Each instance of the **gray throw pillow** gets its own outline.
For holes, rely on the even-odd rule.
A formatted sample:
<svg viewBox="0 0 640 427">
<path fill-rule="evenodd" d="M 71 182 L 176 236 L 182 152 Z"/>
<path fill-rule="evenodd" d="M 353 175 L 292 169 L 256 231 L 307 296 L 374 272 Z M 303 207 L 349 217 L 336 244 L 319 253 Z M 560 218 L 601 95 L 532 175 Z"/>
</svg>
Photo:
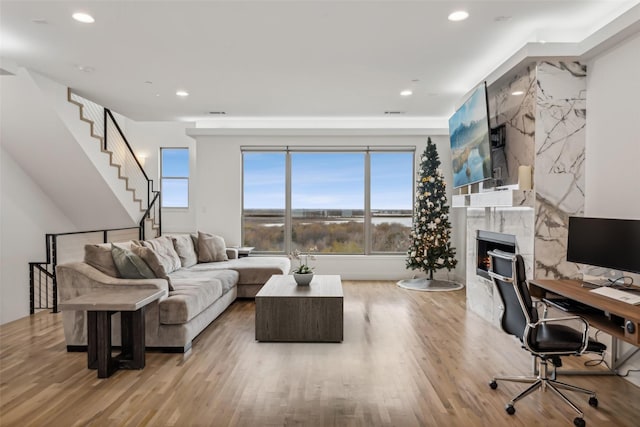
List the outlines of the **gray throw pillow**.
<svg viewBox="0 0 640 427">
<path fill-rule="evenodd" d="M 181 264 L 183 268 L 187 268 L 197 264 L 197 255 L 194 246 L 193 241 L 190 235 L 177 235 L 171 237 L 173 242 L 174 248 L 180 259 Z"/>
<path fill-rule="evenodd" d="M 145 262 L 144 260 L 129 250 L 121 248 L 112 244 L 111 247 L 111 252 L 114 263 L 121 277 L 127 279 L 148 279 L 156 277 L 154 273 Z"/>
<path fill-rule="evenodd" d="M 167 236 L 163 236 L 149 240 L 143 241 L 142 245 L 153 250 L 164 269 L 167 274 L 179 269 L 181 266 L 180 258 L 174 248 L 172 239 Z"/>
<path fill-rule="evenodd" d="M 84 248 L 85 249 L 84 262 L 90 265 L 105 274 L 111 277 L 120 277 L 119 273 L 114 262 L 110 248 L 104 244 L 100 245 L 96 244 L 86 244 Z"/>
<path fill-rule="evenodd" d="M 167 280 L 170 292 L 174 290 L 167 272 L 164 267 L 156 252 L 155 252 L 150 248 L 142 246 L 132 246 L 131 251 L 136 255 L 140 257 L 148 266 L 152 271 L 155 277 L 160 278 Z"/>
<path fill-rule="evenodd" d="M 198 232 L 198 262 L 202 263 L 209 262 L 227 261 L 228 257 L 226 253 L 226 247 L 224 239 L 222 237 L 214 235 L 208 233 Z"/>
</svg>

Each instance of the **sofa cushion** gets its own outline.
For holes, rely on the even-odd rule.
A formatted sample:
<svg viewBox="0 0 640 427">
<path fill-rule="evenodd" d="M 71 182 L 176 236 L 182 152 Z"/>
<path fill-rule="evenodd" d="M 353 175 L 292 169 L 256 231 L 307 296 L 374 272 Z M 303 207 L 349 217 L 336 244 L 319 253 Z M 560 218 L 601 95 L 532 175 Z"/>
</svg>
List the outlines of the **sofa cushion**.
<svg viewBox="0 0 640 427">
<path fill-rule="evenodd" d="M 104 243 L 102 244 L 86 244 L 84 248 L 85 252 L 84 257 L 84 262 L 90 265 L 105 274 L 112 277 L 121 277 L 113 260 L 111 249 L 111 243 Z M 132 241 L 125 242 L 120 242 L 116 243 L 116 246 L 126 249 L 130 249 L 132 245 Z"/>
<path fill-rule="evenodd" d="M 223 270 L 204 274 L 179 270 L 171 274 L 172 281 L 174 288 L 170 293 L 168 298 L 160 302 L 160 324 L 182 324 L 188 322 L 206 309 L 223 295 L 223 282 L 227 287 L 230 282 L 232 287 L 237 282 L 237 271 Z"/>
<path fill-rule="evenodd" d="M 112 277 L 121 277 L 114 262 L 110 249 L 105 248 L 100 245 L 90 244 L 86 244 L 85 247 L 84 262 L 90 265 L 105 274 Z"/>
<path fill-rule="evenodd" d="M 209 233 L 198 232 L 198 262 L 201 263 L 214 262 L 227 261 L 228 257 L 226 253 L 226 246 L 223 238 Z"/>
<path fill-rule="evenodd" d="M 197 260 L 198 261 L 194 246 L 193 241 L 190 235 L 176 235 L 171 237 L 174 247 L 174 248 L 180 259 L 181 265 L 183 268 L 187 268 L 197 264 Z"/>
<path fill-rule="evenodd" d="M 155 274 L 149 267 L 142 258 L 141 258 L 128 249 L 121 248 L 112 244 L 111 247 L 111 251 L 114 263 L 119 273 L 120 277 L 127 279 L 146 279 L 155 278 Z"/>
<path fill-rule="evenodd" d="M 154 272 L 155 277 L 160 278 L 167 280 L 169 289 L 170 291 L 174 289 L 172 283 L 164 266 L 157 254 L 157 253 L 150 248 L 143 246 L 132 246 L 132 252 L 136 255 L 140 257 L 150 268 Z"/>
<path fill-rule="evenodd" d="M 239 273 L 238 284 L 242 285 L 257 284 L 264 285 L 273 274 L 289 274 L 291 265 L 290 260 L 286 257 L 272 257 L 250 256 L 237 259 L 233 259 L 224 262 L 208 263 L 200 263 L 189 268 L 189 270 L 196 271 L 218 270 L 227 269 L 235 270 Z"/>
<path fill-rule="evenodd" d="M 239 274 L 237 271 L 229 269 L 203 269 L 195 270 L 191 269 L 180 269 L 174 272 L 169 275 L 172 281 L 180 280 L 182 282 L 186 283 L 190 281 L 197 281 L 203 278 L 214 278 L 220 280 L 222 287 L 222 294 L 226 293 L 234 287 L 238 283 Z"/>
<path fill-rule="evenodd" d="M 174 248 L 172 239 L 167 236 L 163 236 L 152 239 L 143 241 L 142 246 L 152 249 L 155 253 L 165 272 L 168 274 L 180 268 L 181 264 L 180 258 Z"/>
</svg>

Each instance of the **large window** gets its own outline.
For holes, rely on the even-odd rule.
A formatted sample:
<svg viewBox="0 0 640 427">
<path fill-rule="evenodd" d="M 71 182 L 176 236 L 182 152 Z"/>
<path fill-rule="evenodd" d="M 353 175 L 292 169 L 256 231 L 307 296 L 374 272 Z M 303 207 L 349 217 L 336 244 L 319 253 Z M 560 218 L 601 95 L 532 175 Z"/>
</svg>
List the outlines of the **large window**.
<svg viewBox="0 0 640 427">
<path fill-rule="evenodd" d="M 376 252 L 406 252 L 410 244 L 409 233 L 412 225 L 413 193 L 413 152 L 372 152 L 370 156 L 370 200 L 371 222 L 371 251 Z"/>
<path fill-rule="evenodd" d="M 387 150 L 363 149 L 333 152 L 307 149 L 260 151 L 256 149 L 243 149 L 243 244 L 255 247 L 258 252 L 288 252 L 294 249 L 306 250 L 315 246 L 320 253 L 346 254 L 403 253 L 408 249 L 413 207 L 413 176 L 414 148 Z"/>
<path fill-rule="evenodd" d="M 161 199 L 163 208 L 188 208 L 189 204 L 188 192 L 189 188 L 189 152 L 188 148 L 161 148 Z"/>
<path fill-rule="evenodd" d="M 284 152 L 250 152 L 243 155 L 243 239 L 246 244 L 266 252 L 285 252 L 285 247 L 285 187 L 286 157 Z"/>
</svg>

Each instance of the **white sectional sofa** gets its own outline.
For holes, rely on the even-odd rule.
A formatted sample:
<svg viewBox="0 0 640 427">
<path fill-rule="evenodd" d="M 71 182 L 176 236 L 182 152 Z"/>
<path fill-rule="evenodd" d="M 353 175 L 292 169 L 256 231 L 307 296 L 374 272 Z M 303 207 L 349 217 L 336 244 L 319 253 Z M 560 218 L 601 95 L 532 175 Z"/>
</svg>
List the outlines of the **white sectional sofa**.
<svg viewBox="0 0 640 427">
<path fill-rule="evenodd" d="M 115 243 L 117 247 L 140 254 L 152 255 L 152 261 L 143 256 L 156 277 L 140 278 L 123 278 L 111 256 L 113 248 L 110 244 L 85 246 L 85 261 L 63 264 L 56 267 L 57 283 L 61 302 L 74 297 L 103 288 L 131 289 L 140 288 L 155 288 L 168 290 L 168 296 L 145 307 L 145 338 L 147 347 L 176 352 L 184 352 L 190 349 L 194 338 L 215 319 L 238 297 L 252 298 L 273 274 L 289 274 L 291 261 L 286 257 L 270 257 L 254 256 L 238 258 L 236 250 L 223 248 L 224 253 L 215 255 L 220 261 L 209 260 L 211 253 L 205 254 L 205 263 L 194 258 L 202 259 L 202 253 L 198 254 L 198 243 L 205 240 L 199 232 L 200 241 L 195 235 L 165 236 L 143 242 L 132 241 Z M 64 311 L 63 316 L 64 331 L 68 351 L 84 351 L 87 345 L 86 314 L 82 311 Z M 112 321 L 113 340 L 114 346 L 120 343 L 119 315 L 115 314 Z M 165 266 L 154 265 L 154 260 Z"/>
</svg>

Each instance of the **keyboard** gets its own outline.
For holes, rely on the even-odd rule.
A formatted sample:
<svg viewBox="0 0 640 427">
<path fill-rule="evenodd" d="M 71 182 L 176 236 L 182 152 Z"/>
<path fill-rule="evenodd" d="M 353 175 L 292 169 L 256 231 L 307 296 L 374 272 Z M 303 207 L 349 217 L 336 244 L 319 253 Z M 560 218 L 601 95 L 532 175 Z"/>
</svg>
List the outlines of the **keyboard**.
<svg viewBox="0 0 640 427">
<path fill-rule="evenodd" d="M 623 291 L 618 289 L 614 289 L 610 287 L 603 287 L 599 288 L 590 290 L 591 293 L 595 293 L 601 295 L 623 302 L 634 305 L 640 304 L 640 295 L 626 291 Z"/>
</svg>

